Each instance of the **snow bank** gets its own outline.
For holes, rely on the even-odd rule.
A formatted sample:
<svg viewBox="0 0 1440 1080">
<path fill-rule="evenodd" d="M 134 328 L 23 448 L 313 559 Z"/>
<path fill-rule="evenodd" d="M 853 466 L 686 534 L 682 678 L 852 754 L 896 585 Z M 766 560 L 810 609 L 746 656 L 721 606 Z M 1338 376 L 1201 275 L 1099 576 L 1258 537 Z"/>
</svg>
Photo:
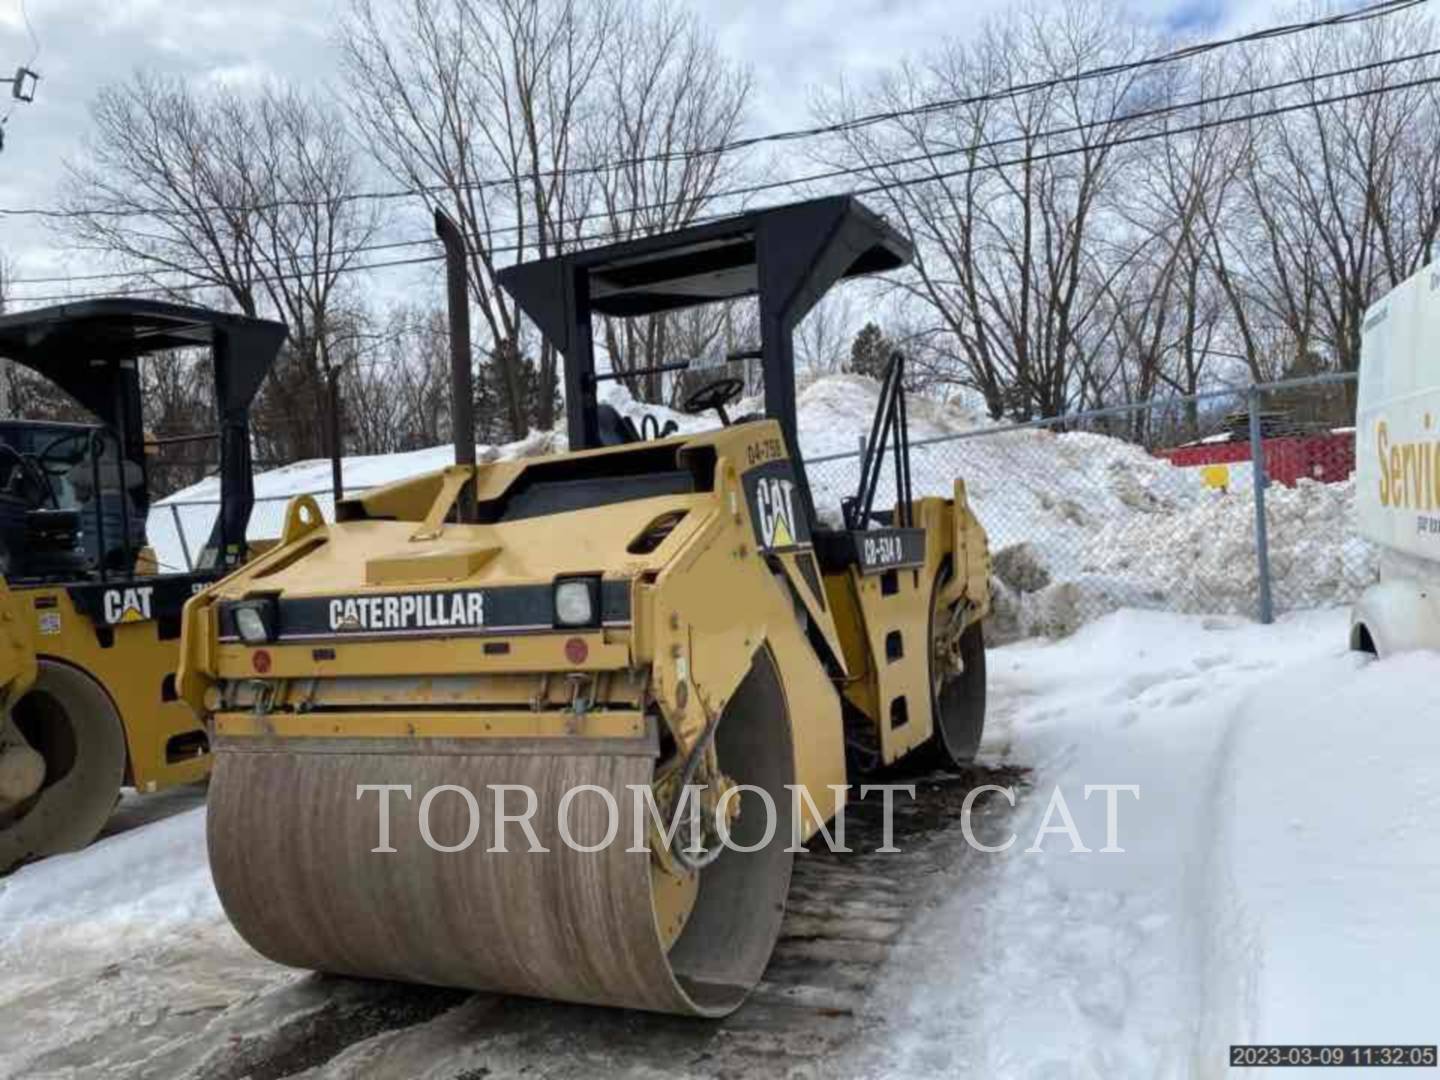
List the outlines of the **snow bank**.
<svg viewBox="0 0 1440 1080">
<path fill-rule="evenodd" d="M 1058 552 L 1054 544 L 1022 561 L 1034 587 L 996 570 L 997 641 L 1038 634 L 1061 637 L 1097 615 L 1129 606 L 1186 612 L 1254 615 L 1260 586 L 1254 534 L 1254 503 L 1251 493 L 1200 488 L 1172 501 L 1131 513 L 1117 512 L 1096 527 L 1078 533 Z M 1265 495 L 1272 593 L 1280 611 L 1349 603 L 1378 576 L 1378 553 L 1373 546 L 1353 533 L 1355 483 L 1322 484 L 1302 478 L 1294 488 L 1272 485 Z"/>
<path fill-rule="evenodd" d="M 1060 643 L 1025 642 L 990 652 L 992 717 L 982 755 L 1034 768 L 1015 820 L 1016 843 L 976 869 L 957 828 L 951 830 L 960 873 L 935 885 L 936 904 L 904 933 L 867 1011 L 873 1030 L 852 1071 L 863 1076 L 1226 1076 L 1230 1043 L 1429 1042 L 1433 1031 L 1434 973 L 1440 950 L 1430 925 L 1440 905 L 1440 844 L 1431 825 L 1440 811 L 1440 656 L 1416 654 L 1376 663 L 1344 651 L 1346 620 L 1342 612 L 1310 613 L 1265 628 L 1237 619 L 1127 611 L 1101 618 Z M 1088 852 L 1073 852 L 1068 836 L 1048 835 L 1029 853 L 1058 787 Z M 1118 852 L 1102 853 L 1108 827 L 1103 794 L 1085 798 L 1084 785 L 1138 785 L 1140 797 L 1118 796 Z"/>
<path fill-rule="evenodd" d="M 1416 652 L 1374 664 L 1354 654 L 1318 658 L 1285 671 L 1250 695 L 1236 715 L 1216 791 L 1217 846 L 1225 872 L 1211 883 L 1227 919 L 1212 921 L 1209 948 L 1216 959 L 1206 989 L 1209 1004 L 1232 1003 L 1230 1010 L 1212 1009 L 1205 1033 L 1213 1043 L 1388 1044 L 1410 1035 L 1418 1042 L 1433 1042 L 1440 943 L 1432 925 L 1440 906 L 1440 842 L 1434 826 L 1440 811 L 1440 658 Z"/>
<path fill-rule="evenodd" d="M 23 971 L 27 958 L 43 956 L 47 964 L 68 953 L 88 953 L 122 939 L 132 944 L 163 940 L 179 926 L 201 920 L 223 918 L 206 859 L 204 809 L 199 808 L 99 841 L 83 852 L 54 857 L 22 868 L 0 882 L 0 954 L 7 968 Z"/>
<path fill-rule="evenodd" d="M 1032 429 L 985 433 L 991 422 L 960 407 L 916 397 L 909 402 L 914 492 L 949 496 L 957 477 L 964 479 L 970 501 L 988 532 L 993 552 L 1026 544 L 1021 562 L 1035 571 L 1025 583 L 997 576 L 992 637 L 999 642 L 1036 634 L 1061 635 L 1104 613 L 1126 607 L 1253 614 L 1257 587 L 1253 534 L 1253 501 L 1248 491 L 1217 492 L 1201 485 L 1196 470 L 1179 468 L 1125 441 L 1100 435 Z M 1271 487 L 1268 497 L 1272 568 L 1277 603 L 1285 609 L 1348 601 L 1375 577 L 1375 558 L 1369 546 L 1351 535 L 1353 486 L 1302 482 L 1295 488 Z M 801 392 L 797 407 L 800 439 L 820 517 L 838 525 L 841 500 L 854 493 L 858 480 L 857 442 L 869 432 L 879 385 L 862 376 L 840 375 L 818 379 Z M 151 540 L 163 565 L 179 569 L 199 549 L 213 524 L 218 486 L 212 479 L 177 493 L 156 506 L 149 521 Z M 249 527 L 252 540 L 279 535 L 286 497 L 311 491 L 329 514 L 330 462 L 316 459 L 257 475 L 257 505 Z M 345 459 L 346 490 L 359 490 L 451 464 L 452 448 L 438 447 L 409 453 Z M 715 426 L 713 417 L 694 417 L 632 401 L 621 384 L 609 383 L 601 397 L 637 422 L 646 414 L 690 432 Z M 564 431 L 558 428 L 511 444 L 477 448 L 482 461 L 537 455 L 565 449 Z M 879 505 L 894 502 L 892 477 L 883 472 Z M 735 406 L 738 413 L 759 407 L 751 400 Z"/>
</svg>

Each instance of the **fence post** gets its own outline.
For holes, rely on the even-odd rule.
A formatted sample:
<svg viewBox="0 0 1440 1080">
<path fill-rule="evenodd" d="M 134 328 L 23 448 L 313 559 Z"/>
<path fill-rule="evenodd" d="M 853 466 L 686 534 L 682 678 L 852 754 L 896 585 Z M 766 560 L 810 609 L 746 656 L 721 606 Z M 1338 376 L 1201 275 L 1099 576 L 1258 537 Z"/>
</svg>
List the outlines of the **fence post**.
<svg viewBox="0 0 1440 1080">
<path fill-rule="evenodd" d="M 1248 392 L 1249 434 L 1256 519 L 1255 533 L 1259 591 L 1259 622 L 1269 624 L 1273 622 L 1273 613 L 1265 504 L 1265 491 L 1267 480 L 1260 414 L 1261 391 L 1253 384 Z"/>
<path fill-rule="evenodd" d="M 185 561 L 185 567 L 187 571 L 193 571 L 194 565 L 188 546 L 177 504 L 169 504 L 177 535 Z"/>
</svg>

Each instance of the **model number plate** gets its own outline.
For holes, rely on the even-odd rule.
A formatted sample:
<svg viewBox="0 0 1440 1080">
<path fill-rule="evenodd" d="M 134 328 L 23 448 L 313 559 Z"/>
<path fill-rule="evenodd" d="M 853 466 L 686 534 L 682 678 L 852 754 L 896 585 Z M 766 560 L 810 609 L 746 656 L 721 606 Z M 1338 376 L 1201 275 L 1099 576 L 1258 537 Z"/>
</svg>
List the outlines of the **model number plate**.
<svg viewBox="0 0 1440 1080">
<path fill-rule="evenodd" d="M 919 566 L 925 560 L 925 534 L 923 529 L 871 529 L 853 533 L 855 548 L 862 573 L 871 574 L 901 567 Z"/>
</svg>

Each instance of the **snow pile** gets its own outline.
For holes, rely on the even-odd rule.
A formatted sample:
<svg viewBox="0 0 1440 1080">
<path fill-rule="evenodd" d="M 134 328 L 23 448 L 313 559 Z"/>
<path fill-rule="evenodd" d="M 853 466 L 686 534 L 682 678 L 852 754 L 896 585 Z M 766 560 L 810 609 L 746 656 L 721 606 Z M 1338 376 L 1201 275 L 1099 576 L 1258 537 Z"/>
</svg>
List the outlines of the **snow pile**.
<svg viewBox="0 0 1440 1080">
<path fill-rule="evenodd" d="M 184 922 L 219 910 L 205 861 L 194 856 L 204 845 L 204 812 L 197 808 L 97 843 L 84 855 L 63 855 L 46 860 L 44 874 L 21 871 L 0 883 L 0 954 L 13 960 L 15 944 L 26 936 L 43 936 L 48 946 L 68 944 L 89 945 L 95 932 L 112 933 L 122 925 L 127 935 L 163 932 L 166 921 Z M 103 908 L 107 922 L 102 928 L 90 924 L 84 917 Z M 143 865 L 145 873 L 132 872 Z"/>
<path fill-rule="evenodd" d="M 997 555 L 995 641 L 1038 634 L 1063 635 L 1099 615 L 1125 607 L 1254 614 L 1258 584 L 1253 535 L 1253 501 L 1248 491 L 1217 492 L 1201 485 L 1197 470 L 1179 468 L 1126 441 L 1096 434 L 1035 429 L 986 432 L 991 422 L 959 406 L 912 396 L 909 405 L 914 493 L 949 496 L 959 477 Z M 1270 551 L 1276 603 L 1285 609 L 1349 601 L 1375 576 L 1375 556 L 1351 531 L 1353 486 L 1301 482 L 1297 487 L 1269 489 Z M 803 390 L 797 402 L 799 434 L 819 515 L 830 526 L 841 523 L 840 505 L 858 486 L 857 441 L 868 434 L 879 392 L 877 382 L 853 374 L 818 379 Z M 149 521 L 151 541 L 164 567 L 181 568 L 195 555 L 213 524 L 218 485 L 210 479 L 158 503 Z M 252 540 L 278 536 L 288 496 L 309 491 L 329 514 L 330 463 L 317 459 L 257 475 L 257 504 L 249 526 Z M 346 491 L 357 491 L 453 463 L 450 446 L 406 453 L 345 459 Z M 687 432 L 712 428 L 716 419 L 634 402 L 619 383 L 607 383 L 601 397 L 637 423 L 647 414 Z M 554 453 L 567 445 L 562 427 L 506 445 L 479 447 L 479 461 Z M 883 469 L 877 506 L 894 504 L 893 475 Z M 1005 564 L 1026 566 L 1023 580 L 1012 580 Z M 733 407 L 736 416 L 760 407 L 750 399 Z"/>
<path fill-rule="evenodd" d="M 807 459 L 836 454 L 854 454 L 861 437 L 869 437 L 879 392 L 879 383 L 867 377 L 842 373 L 817 379 L 799 393 L 797 400 L 797 422 L 803 452 Z M 957 403 L 938 403 L 913 394 L 907 397 L 907 421 L 912 442 L 958 434 L 981 426 L 985 421 Z"/>
<path fill-rule="evenodd" d="M 239 1010 L 262 994 L 298 979 L 296 973 L 265 960 L 246 946 L 224 916 L 209 870 L 205 840 L 206 812 L 203 806 L 102 839 L 82 851 L 24 866 L 0 881 L 0 1077 L 214 1076 L 170 1059 L 185 1056 L 187 1035 L 228 1010 Z"/>
<path fill-rule="evenodd" d="M 1202 489 L 1169 505 L 1129 514 L 1120 513 L 1072 538 L 1068 550 L 1030 553 L 1023 582 L 1005 567 L 1007 552 L 999 553 L 996 572 L 997 631 L 1011 638 L 1033 634 L 1064 635 L 1096 615 L 1126 607 L 1161 608 L 1180 612 L 1254 614 L 1259 592 L 1253 496 L 1248 492 Z M 1301 478 L 1294 488 L 1271 484 L 1265 496 L 1272 595 L 1278 608 L 1290 610 L 1348 603 L 1378 577 L 1378 556 L 1375 547 L 1353 533 L 1355 483 L 1325 484 Z"/>
<path fill-rule="evenodd" d="M 1062 642 L 1019 644 L 990 652 L 991 717 L 981 760 L 1003 759 L 1034 769 L 1011 821 L 1016 842 L 1002 854 L 975 855 L 953 828 L 955 873 L 934 884 L 935 905 L 905 932 L 866 1011 L 872 1026 L 852 1071 L 863 1076 L 1225 1076 L 1231 1043 L 1363 1044 L 1433 1042 L 1435 975 L 1440 943 L 1431 926 L 1440 904 L 1440 842 L 1432 826 L 1440 808 L 1440 656 L 1413 653 L 1376 663 L 1345 650 L 1347 623 L 1343 612 L 1309 613 L 1266 628 L 1237 619 L 1130 611 L 1103 617 Z M 1137 785 L 1140 795 L 1117 793 L 1117 852 L 1107 852 L 1106 797 L 1085 785 Z M 1075 851 L 1051 802 L 1058 787 L 1085 851 Z M 1057 832 L 1036 838 L 1046 817 Z"/>
</svg>

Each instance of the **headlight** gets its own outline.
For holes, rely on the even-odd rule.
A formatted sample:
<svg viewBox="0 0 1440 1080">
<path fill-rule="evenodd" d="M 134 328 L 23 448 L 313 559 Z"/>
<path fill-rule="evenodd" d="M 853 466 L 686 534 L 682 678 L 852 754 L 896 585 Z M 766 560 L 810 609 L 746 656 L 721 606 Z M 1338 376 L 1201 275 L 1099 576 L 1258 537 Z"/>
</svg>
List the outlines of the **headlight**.
<svg viewBox="0 0 1440 1080">
<path fill-rule="evenodd" d="M 237 633 L 245 643 L 253 645 L 266 643 L 273 640 L 273 604 L 267 600 L 237 604 L 232 610 Z"/>
<path fill-rule="evenodd" d="M 556 625 L 568 627 L 590 626 L 597 625 L 599 581 L 593 578 L 558 580 L 554 592 L 554 613 Z"/>
</svg>

